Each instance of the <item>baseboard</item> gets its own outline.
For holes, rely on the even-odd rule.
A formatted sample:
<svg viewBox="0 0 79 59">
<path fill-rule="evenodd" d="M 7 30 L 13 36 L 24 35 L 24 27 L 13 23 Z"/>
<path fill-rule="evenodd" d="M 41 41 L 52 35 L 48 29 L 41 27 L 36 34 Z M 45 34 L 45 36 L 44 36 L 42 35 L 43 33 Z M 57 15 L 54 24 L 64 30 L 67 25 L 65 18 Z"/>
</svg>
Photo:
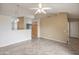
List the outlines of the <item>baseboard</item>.
<svg viewBox="0 0 79 59">
<path fill-rule="evenodd" d="M 26 40 L 21 40 L 23 41 L 14 42 L 16 43 L 11 43 L 0 46 L 0 48 L 11 46 L 16 46 L 21 45 L 18 43 L 26 42 Z M 27 41 L 28 41 L 28 40 L 27 39 Z"/>
<path fill-rule="evenodd" d="M 67 42 L 58 40 L 52 39 L 51 39 L 40 37 L 42 39 L 52 40 L 58 42 L 67 44 Z"/>
<path fill-rule="evenodd" d="M 70 38 L 79 39 L 78 37 L 68 37 Z"/>
</svg>

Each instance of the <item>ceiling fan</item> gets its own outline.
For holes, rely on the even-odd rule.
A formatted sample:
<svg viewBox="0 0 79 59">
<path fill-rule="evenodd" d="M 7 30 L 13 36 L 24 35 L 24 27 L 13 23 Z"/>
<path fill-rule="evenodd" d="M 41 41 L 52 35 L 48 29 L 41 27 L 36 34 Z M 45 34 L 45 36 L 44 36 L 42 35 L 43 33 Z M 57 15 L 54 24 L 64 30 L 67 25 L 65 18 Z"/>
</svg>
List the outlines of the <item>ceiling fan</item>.
<svg viewBox="0 0 79 59">
<path fill-rule="evenodd" d="M 35 9 L 36 10 L 35 14 L 42 14 L 40 13 L 46 14 L 46 11 L 44 10 L 48 10 L 52 8 L 45 7 L 47 8 L 43 7 L 45 8 L 42 7 L 42 3 L 39 3 L 38 6 L 38 8 L 32 8 L 30 9 Z"/>
</svg>

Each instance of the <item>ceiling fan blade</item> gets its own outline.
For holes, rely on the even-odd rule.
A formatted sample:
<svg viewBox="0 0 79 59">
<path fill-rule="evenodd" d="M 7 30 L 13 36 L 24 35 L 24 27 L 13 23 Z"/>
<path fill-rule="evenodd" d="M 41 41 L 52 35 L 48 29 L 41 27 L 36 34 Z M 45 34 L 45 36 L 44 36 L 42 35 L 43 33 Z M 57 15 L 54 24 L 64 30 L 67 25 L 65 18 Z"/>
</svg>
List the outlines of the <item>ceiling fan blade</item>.
<svg viewBox="0 0 79 59">
<path fill-rule="evenodd" d="M 41 12 L 43 12 L 45 14 L 47 13 L 42 9 Z"/>
<path fill-rule="evenodd" d="M 38 8 L 31 8 L 29 9 L 36 10 L 40 8 Z"/>
<path fill-rule="evenodd" d="M 38 9 L 35 13 L 35 14 L 39 13 Z"/>
<path fill-rule="evenodd" d="M 48 10 L 53 8 L 41 8 L 44 10 Z"/>
<path fill-rule="evenodd" d="M 38 14 L 42 13 L 46 14 L 46 13 L 43 9 L 39 10 L 39 8 L 35 13 L 35 14 L 40 13 Z"/>
</svg>

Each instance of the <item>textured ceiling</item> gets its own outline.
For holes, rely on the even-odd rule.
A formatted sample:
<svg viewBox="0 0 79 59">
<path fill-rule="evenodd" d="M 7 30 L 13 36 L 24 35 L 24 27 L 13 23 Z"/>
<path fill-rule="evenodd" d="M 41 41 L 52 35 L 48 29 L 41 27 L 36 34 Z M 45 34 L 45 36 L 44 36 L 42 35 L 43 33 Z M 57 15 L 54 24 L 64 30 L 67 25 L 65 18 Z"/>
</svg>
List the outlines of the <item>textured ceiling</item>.
<svg viewBox="0 0 79 59">
<path fill-rule="evenodd" d="M 36 10 L 30 10 L 30 8 L 34 8 L 38 7 L 38 3 L 1 3 L 0 6 L 0 14 L 8 15 L 15 16 L 15 15 L 18 16 L 16 15 L 20 16 L 24 16 L 33 17 L 34 13 Z M 50 10 L 46 10 L 47 14 L 51 14 L 60 12 L 64 12 L 68 13 L 70 19 L 71 18 L 79 18 L 79 4 L 77 3 L 43 3 L 43 7 L 49 7 L 53 8 Z M 17 5 L 20 5 L 18 9 L 17 6 Z"/>
</svg>

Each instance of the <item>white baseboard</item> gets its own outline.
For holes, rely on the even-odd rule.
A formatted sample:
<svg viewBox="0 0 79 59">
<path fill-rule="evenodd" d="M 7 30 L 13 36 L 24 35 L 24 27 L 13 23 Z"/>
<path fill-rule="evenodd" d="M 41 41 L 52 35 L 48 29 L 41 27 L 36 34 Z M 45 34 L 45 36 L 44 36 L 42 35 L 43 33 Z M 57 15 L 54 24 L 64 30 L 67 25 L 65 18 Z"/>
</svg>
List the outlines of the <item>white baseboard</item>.
<svg viewBox="0 0 79 59">
<path fill-rule="evenodd" d="M 63 41 L 55 39 L 43 38 L 45 37 L 39 37 L 42 38 L 55 41 L 62 43 L 68 43 L 65 41 Z"/>
</svg>

